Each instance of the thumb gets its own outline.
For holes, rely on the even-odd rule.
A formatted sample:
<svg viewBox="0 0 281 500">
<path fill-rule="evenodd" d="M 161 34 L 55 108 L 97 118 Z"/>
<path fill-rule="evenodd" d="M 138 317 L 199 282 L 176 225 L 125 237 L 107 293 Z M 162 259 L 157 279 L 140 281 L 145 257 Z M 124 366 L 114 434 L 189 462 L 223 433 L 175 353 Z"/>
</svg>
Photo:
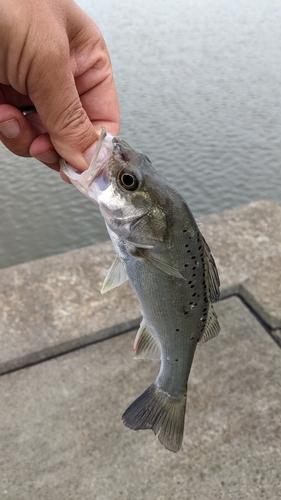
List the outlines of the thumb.
<svg viewBox="0 0 281 500">
<path fill-rule="evenodd" d="M 38 61 L 34 58 L 27 83 L 28 89 L 28 93 L 35 107 L 43 126 L 48 133 L 53 146 L 59 155 L 79 170 L 85 170 L 88 166 L 88 162 L 86 159 L 89 155 L 84 156 L 89 149 L 98 138 L 98 133 L 94 128 L 87 114 L 82 105 L 71 69 L 69 51 L 69 43 L 66 36 L 65 40 L 61 40 L 56 42 L 52 38 L 52 48 L 51 52 L 49 45 L 42 58 L 42 46 L 38 55 Z"/>
</svg>

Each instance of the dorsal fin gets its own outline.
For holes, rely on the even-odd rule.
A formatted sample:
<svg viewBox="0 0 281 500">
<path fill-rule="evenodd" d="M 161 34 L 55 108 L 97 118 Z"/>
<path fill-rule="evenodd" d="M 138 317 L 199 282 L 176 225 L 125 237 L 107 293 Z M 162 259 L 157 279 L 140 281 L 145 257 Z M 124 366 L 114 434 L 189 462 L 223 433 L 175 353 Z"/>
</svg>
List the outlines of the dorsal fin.
<svg viewBox="0 0 281 500">
<path fill-rule="evenodd" d="M 110 290 L 123 284 L 128 278 L 126 271 L 122 263 L 118 257 L 116 256 L 104 280 L 103 285 L 101 290 L 101 294 L 103 294 Z"/>
<path fill-rule="evenodd" d="M 217 317 L 216 313 L 213 308 L 212 304 L 210 304 L 205 327 L 203 334 L 200 340 L 197 345 L 200 346 L 204 343 L 218 335 L 220 330 L 220 326 Z"/>
<path fill-rule="evenodd" d="M 220 281 L 216 265 L 211 251 L 206 241 L 202 235 L 201 233 L 202 240 L 205 256 L 207 258 L 208 264 L 209 283 L 210 285 L 210 297 L 212 302 L 218 301 L 220 296 L 219 288 L 220 284 Z"/>
<path fill-rule="evenodd" d="M 136 336 L 133 350 L 135 354 L 135 359 L 160 359 L 160 348 L 158 343 L 147 325 L 142 320 L 142 322 Z"/>
</svg>

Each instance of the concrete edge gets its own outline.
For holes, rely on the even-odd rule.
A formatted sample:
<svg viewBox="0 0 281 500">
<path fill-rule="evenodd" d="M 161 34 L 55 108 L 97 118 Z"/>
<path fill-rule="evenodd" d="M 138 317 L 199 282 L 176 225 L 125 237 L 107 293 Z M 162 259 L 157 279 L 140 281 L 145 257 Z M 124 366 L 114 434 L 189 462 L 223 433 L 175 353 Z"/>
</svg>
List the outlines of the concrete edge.
<svg viewBox="0 0 281 500">
<path fill-rule="evenodd" d="M 130 331 L 139 327 L 142 318 L 138 317 L 128 321 L 114 325 L 110 327 L 64 342 L 46 348 L 39 351 L 33 352 L 21 357 L 15 358 L 0 364 L 0 376 L 33 365 L 70 352 L 78 349 L 83 348 L 95 343 L 106 340 Z M 271 316 L 266 313 L 257 301 L 246 291 L 240 283 L 226 288 L 221 291 L 220 301 L 236 296 L 244 302 L 256 316 L 258 320 L 262 322 L 277 345 L 281 348 L 281 330 L 278 325 L 277 327 L 272 326 Z"/>
<path fill-rule="evenodd" d="M 30 353 L 24 356 L 12 359 L 6 362 L 0 364 L 0 376 L 47 360 L 70 352 L 80 348 L 86 347 L 90 345 L 122 334 L 137 328 L 139 327 L 141 321 L 141 317 L 139 317 L 101 330 L 97 332 L 80 337 L 43 349 L 39 351 Z"/>
<path fill-rule="evenodd" d="M 264 307 L 260 304 L 249 290 L 241 282 L 239 289 L 239 294 L 244 301 L 254 310 L 258 317 L 262 319 L 270 329 L 276 329 L 281 327 L 281 319 L 267 312 Z"/>
<path fill-rule="evenodd" d="M 238 295 L 239 297 L 240 291 L 240 284 L 238 283 L 236 283 L 220 290 L 220 300 L 222 300 L 232 297 L 230 296 Z"/>
<path fill-rule="evenodd" d="M 280 348 L 281 348 L 281 329 L 275 329 L 271 331 L 271 335 L 272 337 Z"/>
<path fill-rule="evenodd" d="M 281 319 L 267 312 L 264 307 L 260 304 L 244 285 L 243 283 L 237 283 L 221 290 L 220 297 L 220 301 L 231 297 L 235 295 L 242 299 L 243 301 L 265 325 L 268 329 L 273 330 L 281 331 Z"/>
</svg>

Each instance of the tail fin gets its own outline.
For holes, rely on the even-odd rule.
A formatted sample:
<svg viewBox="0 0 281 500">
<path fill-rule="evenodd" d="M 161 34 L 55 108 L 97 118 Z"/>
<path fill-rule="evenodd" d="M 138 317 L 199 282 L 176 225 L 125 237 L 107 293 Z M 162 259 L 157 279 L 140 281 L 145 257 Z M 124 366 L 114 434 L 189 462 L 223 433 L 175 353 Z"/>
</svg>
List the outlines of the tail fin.
<svg viewBox="0 0 281 500">
<path fill-rule="evenodd" d="M 122 416 L 123 421 L 126 426 L 134 430 L 147 429 L 152 429 L 156 435 L 159 431 L 158 440 L 169 450 L 176 453 L 180 449 L 183 439 L 184 423 L 186 403 L 186 396 L 179 400 L 171 397 L 166 393 L 158 388 L 155 384 L 151 384 L 128 408 Z"/>
</svg>

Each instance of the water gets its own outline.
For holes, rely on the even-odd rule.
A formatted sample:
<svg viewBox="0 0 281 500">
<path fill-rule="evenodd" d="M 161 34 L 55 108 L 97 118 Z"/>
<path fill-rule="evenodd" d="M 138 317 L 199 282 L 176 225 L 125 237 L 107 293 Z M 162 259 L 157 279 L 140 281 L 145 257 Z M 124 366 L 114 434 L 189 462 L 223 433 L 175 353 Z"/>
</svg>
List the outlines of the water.
<svg viewBox="0 0 281 500">
<path fill-rule="evenodd" d="M 196 217 L 260 199 L 271 198 L 281 205 L 281 31 L 281 4 L 279 0 L 170 0 L 110 0 L 94 3 L 87 0 L 79 0 L 79 4 L 93 17 L 103 32 L 111 55 L 120 102 L 122 122 L 121 135 L 133 146 L 148 155 L 155 165 L 184 196 Z M 0 268 L 106 240 L 107 236 L 102 219 L 94 205 L 71 186 L 64 184 L 57 174 L 33 160 L 16 157 L 0 146 L 1 179 L 0 196 Z"/>
</svg>

